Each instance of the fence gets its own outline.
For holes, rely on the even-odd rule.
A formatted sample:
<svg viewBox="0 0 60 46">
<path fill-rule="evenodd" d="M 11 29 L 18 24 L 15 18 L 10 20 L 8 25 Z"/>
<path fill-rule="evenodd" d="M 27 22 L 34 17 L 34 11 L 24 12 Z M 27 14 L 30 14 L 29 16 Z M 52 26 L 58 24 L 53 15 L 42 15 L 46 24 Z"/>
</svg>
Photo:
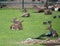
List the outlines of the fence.
<svg viewBox="0 0 60 46">
<path fill-rule="evenodd" d="M 39 5 L 42 6 L 47 2 L 51 4 L 53 2 L 49 2 L 46 0 L 35 0 L 37 1 L 31 0 L 10 0 L 12 1 L 9 0 L 7 1 L 0 1 L 0 7 L 3 8 L 1 7 L 6 8 L 32 8 L 34 4 L 35 5 Z M 60 4 L 60 2 L 56 2 L 54 3 Z"/>
</svg>

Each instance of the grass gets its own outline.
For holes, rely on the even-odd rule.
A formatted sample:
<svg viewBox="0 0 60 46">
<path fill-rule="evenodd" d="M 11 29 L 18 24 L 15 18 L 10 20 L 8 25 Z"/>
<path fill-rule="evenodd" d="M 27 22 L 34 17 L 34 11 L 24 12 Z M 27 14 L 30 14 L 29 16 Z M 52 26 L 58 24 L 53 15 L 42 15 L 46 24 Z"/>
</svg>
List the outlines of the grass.
<svg viewBox="0 0 60 46">
<path fill-rule="evenodd" d="M 39 44 L 33 45 L 26 45 L 18 44 L 16 43 L 24 40 L 28 38 L 33 38 L 38 36 L 42 34 L 43 33 L 49 32 L 49 31 L 45 29 L 49 26 L 49 24 L 45 25 L 43 25 L 43 21 L 53 20 L 52 21 L 53 29 L 55 29 L 58 33 L 60 37 L 60 32 L 59 34 L 60 30 L 60 19 L 59 17 L 58 19 L 58 15 L 60 15 L 60 12 L 53 12 L 53 14 L 51 15 L 44 15 L 44 13 L 32 13 L 36 10 L 32 9 L 28 9 L 28 12 L 32 15 L 30 17 L 26 18 L 19 17 L 23 14 L 23 13 L 21 9 L 0 9 L 0 46 L 44 46 Z M 11 24 L 12 24 L 11 20 L 16 17 L 20 20 L 24 20 L 24 22 L 22 22 L 23 26 L 23 30 L 14 30 L 14 31 L 10 29 Z M 53 16 L 56 15 L 57 17 L 56 19 L 53 19 Z M 53 39 L 54 39 L 54 38 L 53 37 Z"/>
</svg>

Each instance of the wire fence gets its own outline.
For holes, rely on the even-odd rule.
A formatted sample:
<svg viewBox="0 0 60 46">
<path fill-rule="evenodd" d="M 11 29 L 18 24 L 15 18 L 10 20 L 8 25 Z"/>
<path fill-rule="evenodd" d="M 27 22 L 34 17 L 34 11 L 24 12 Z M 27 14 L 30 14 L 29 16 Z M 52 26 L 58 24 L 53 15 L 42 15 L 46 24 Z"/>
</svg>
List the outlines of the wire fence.
<svg viewBox="0 0 60 46">
<path fill-rule="evenodd" d="M 0 1 L 0 8 L 32 8 L 34 4 L 35 5 L 38 5 L 43 6 L 46 2 L 46 0 L 44 1 L 40 0 L 42 1 L 37 1 L 25 0 L 16 0 L 14 1 Z M 53 4 L 51 3 L 58 4 L 60 5 L 60 2 L 59 1 L 57 2 L 48 2 L 48 4 Z"/>
</svg>

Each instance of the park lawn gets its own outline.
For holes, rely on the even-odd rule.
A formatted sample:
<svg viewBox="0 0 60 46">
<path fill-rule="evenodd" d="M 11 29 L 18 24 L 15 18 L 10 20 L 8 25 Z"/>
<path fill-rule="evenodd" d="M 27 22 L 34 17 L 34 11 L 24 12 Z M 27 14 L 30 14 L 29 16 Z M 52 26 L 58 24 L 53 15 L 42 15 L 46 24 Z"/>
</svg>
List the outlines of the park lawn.
<svg viewBox="0 0 60 46">
<path fill-rule="evenodd" d="M 44 46 L 39 44 L 31 45 L 22 45 L 20 42 L 28 38 L 34 38 L 44 33 L 48 33 L 50 31 L 45 29 L 50 25 L 48 24 L 44 25 L 43 22 L 44 21 L 52 20 L 52 25 L 54 30 L 55 29 L 58 33 L 60 38 L 60 18 L 58 18 L 59 13 L 60 15 L 60 12 L 53 12 L 53 14 L 51 15 L 44 15 L 44 13 L 34 13 L 35 10 L 33 9 L 28 9 L 28 13 L 29 12 L 31 16 L 27 18 L 28 17 L 22 18 L 21 16 L 23 13 L 24 12 L 20 9 L 0 9 L 0 46 Z M 11 20 L 14 18 L 17 17 L 19 20 L 23 20 L 22 24 L 23 26 L 23 30 L 11 30 L 10 27 L 12 23 Z M 56 15 L 57 17 L 56 19 L 53 19 L 53 16 Z M 54 39 L 56 38 L 51 38 Z"/>
</svg>

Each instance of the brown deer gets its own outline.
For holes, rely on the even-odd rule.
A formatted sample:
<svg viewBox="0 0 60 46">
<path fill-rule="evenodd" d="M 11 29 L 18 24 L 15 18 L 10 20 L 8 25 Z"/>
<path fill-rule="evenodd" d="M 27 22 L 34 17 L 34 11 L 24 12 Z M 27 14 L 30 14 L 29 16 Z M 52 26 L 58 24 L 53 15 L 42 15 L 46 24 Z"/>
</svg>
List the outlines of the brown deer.
<svg viewBox="0 0 60 46">
<path fill-rule="evenodd" d="M 16 20 L 16 18 L 14 18 L 12 22 L 14 23 L 11 25 L 10 29 L 15 30 L 22 30 L 23 29 L 22 26 L 22 21 Z"/>
<path fill-rule="evenodd" d="M 58 33 L 52 28 L 52 26 L 51 24 L 48 28 L 48 31 L 49 29 L 51 33 L 52 31 L 52 36 L 54 37 L 58 37 Z"/>
<path fill-rule="evenodd" d="M 30 17 L 30 13 L 27 12 L 26 7 L 24 10 L 24 15 L 23 13 L 22 17 Z"/>
<path fill-rule="evenodd" d="M 44 7 L 36 6 L 38 5 L 33 5 L 34 8 L 36 8 L 38 13 L 43 12 L 44 12 Z"/>
<path fill-rule="evenodd" d="M 44 10 L 46 15 L 51 15 L 52 13 L 51 9 L 46 9 Z"/>
</svg>

